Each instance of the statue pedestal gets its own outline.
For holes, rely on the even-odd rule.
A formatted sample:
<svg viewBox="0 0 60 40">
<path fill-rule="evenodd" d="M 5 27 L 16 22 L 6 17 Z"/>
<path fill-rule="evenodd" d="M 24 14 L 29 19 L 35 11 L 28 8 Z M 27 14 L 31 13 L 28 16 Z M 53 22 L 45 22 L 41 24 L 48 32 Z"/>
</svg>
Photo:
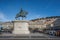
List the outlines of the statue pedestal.
<svg viewBox="0 0 60 40">
<path fill-rule="evenodd" d="M 28 21 L 22 20 L 17 20 L 13 21 L 14 28 L 13 33 L 14 34 L 29 34 L 30 33 L 28 27 L 29 26 L 27 22 Z"/>
</svg>

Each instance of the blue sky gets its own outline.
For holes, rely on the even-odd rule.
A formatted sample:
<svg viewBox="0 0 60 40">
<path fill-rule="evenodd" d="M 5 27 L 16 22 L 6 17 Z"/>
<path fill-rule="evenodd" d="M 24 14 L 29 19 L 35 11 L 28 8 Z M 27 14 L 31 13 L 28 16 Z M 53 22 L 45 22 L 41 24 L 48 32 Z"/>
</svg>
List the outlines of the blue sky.
<svg viewBox="0 0 60 40">
<path fill-rule="evenodd" d="M 26 11 L 28 12 L 28 14 L 26 20 L 29 20 L 43 17 L 52 16 L 60 16 L 60 0 L 0 0 L 0 21 L 4 21 L 15 20 L 15 16 L 18 12 L 19 14 L 19 12 L 21 8 Z"/>
</svg>

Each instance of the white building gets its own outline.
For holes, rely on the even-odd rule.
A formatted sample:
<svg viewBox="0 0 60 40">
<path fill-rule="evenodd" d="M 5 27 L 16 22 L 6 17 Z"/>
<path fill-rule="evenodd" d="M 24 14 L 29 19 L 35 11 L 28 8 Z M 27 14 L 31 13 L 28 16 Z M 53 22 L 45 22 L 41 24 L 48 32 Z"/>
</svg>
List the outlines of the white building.
<svg viewBox="0 0 60 40">
<path fill-rule="evenodd" d="M 31 20 L 27 23 L 29 23 L 29 27 L 34 29 L 35 28 L 44 29 L 45 28 L 57 26 L 60 26 L 60 17 L 51 17 L 53 18 L 50 17 L 48 18 L 40 18 Z M 5 23 L 1 23 L 0 25 L 2 25 L 2 27 L 7 28 L 13 28 L 13 23 L 11 22 L 3 22 Z"/>
</svg>

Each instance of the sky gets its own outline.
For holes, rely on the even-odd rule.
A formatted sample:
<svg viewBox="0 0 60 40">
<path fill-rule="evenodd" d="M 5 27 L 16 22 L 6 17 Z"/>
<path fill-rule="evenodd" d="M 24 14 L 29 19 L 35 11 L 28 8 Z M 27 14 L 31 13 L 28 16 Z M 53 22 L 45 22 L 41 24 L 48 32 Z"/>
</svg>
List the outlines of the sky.
<svg viewBox="0 0 60 40">
<path fill-rule="evenodd" d="M 24 20 L 30 20 L 43 17 L 54 16 L 60 16 L 60 0 L 0 0 L 0 21 L 10 21 L 15 20 L 15 17 L 17 13 L 19 13 L 21 8 L 26 11 L 28 12 L 27 18 Z"/>
</svg>

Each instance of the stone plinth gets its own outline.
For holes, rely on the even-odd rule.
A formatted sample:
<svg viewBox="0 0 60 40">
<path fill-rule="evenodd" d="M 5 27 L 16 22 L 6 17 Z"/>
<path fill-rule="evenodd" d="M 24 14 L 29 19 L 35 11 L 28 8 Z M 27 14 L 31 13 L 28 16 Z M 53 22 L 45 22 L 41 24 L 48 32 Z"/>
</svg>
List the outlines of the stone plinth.
<svg viewBox="0 0 60 40">
<path fill-rule="evenodd" d="M 13 21 L 14 28 L 13 33 L 14 34 L 29 34 L 30 33 L 28 27 L 29 26 L 27 22 L 28 21 L 22 20 L 17 20 Z"/>
</svg>

